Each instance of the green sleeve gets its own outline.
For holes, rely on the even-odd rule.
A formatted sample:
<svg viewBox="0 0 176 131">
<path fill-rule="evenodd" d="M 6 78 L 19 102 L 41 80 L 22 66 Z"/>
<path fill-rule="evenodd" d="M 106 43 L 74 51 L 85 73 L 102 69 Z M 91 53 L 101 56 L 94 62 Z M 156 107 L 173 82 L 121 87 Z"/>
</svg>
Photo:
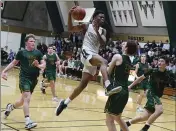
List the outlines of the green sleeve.
<svg viewBox="0 0 176 131">
<path fill-rule="evenodd" d="M 40 62 L 43 58 L 43 55 L 39 50 L 39 57 L 38 58 Z"/>
<path fill-rule="evenodd" d="M 15 59 L 20 61 L 21 60 L 22 52 L 23 51 L 18 51 L 15 57 Z"/>
<path fill-rule="evenodd" d="M 145 74 L 144 72 L 144 76 L 147 77 L 152 74 L 153 70 L 154 69 L 149 69 Z"/>
</svg>

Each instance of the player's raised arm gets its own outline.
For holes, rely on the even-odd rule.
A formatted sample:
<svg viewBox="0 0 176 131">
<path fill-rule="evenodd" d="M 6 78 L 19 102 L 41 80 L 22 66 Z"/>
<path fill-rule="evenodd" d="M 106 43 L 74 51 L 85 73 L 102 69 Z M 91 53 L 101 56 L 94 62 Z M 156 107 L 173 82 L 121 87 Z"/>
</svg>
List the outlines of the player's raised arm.
<svg viewBox="0 0 176 131">
<path fill-rule="evenodd" d="M 86 25 L 84 24 L 79 25 L 75 26 L 73 26 L 72 19 L 72 15 L 71 17 L 73 10 L 74 12 L 74 8 L 75 10 L 77 6 L 75 6 L 71 8 L 68 14 L 68 31 L 71 32 L 76 32 L 85 31 L 86 29 Z"/>
</svg>

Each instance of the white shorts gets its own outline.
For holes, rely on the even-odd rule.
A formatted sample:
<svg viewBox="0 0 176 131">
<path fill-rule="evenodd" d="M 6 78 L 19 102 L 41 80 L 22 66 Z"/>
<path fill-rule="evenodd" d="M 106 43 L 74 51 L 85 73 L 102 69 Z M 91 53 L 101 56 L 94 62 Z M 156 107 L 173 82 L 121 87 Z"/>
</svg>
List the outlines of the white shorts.
<svg viewBox="0 0 176 131">
<path fill-rule="evenodd" d="M 92 57 L 94 55 L 99 55 L 96 53 L 92 52 L 85 49 L 82 49 L 81 56 L 81 61 L 84 65 L 83 71 L 81 72 L 85 72 L 91 74 L 93 76 L 96 74 L 97 70 L 97 66 L 92 66 L 90 62 L 89 61 Z"/>
</svg>

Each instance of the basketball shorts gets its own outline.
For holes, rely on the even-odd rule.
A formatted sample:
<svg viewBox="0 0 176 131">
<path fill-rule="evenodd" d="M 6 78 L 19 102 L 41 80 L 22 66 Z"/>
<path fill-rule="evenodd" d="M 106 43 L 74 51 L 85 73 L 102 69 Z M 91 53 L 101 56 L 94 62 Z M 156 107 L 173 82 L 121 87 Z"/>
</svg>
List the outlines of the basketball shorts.
<svg viewBox="0 0 176 131">
<path fill-rule="evenodd" d="M 140 87 L 145 91 L 150 88 L 149 82 L 147 81 L 143 81 L 140 83 Z"/>
<path fill-rule="evenodd" d="M 114 115 L 116 116 L 122 114 L 123 111 L 128 101 L 129 96 L 129 92 L 123 89 L 120 93 L 114 94 L 108 97 L 108 99 L 105 106 L 104 112 L 108 114 Z"/>
<path fill-rule="evenodd" d="M 56 71 L 46 71 L 46 77 L 48 81 L 49 82 L 53 80 L 55 81 L 56 79 Z"/>
<path fill-rule="evenodd" d="M 29 92 L 33 93 L 34 89 L 38 82 L 38 79 L 36 78 L 31 79 L 23 77 L 20 77 L 19 80 L 19 86 L 21 93 L 24 92 Z"/>
<path fill-rule="evenodd" d="M 152 90 L 148 90 L 147 95 L 147 102 L 144 108 L 150 112 L 150 113 L 154 113 L 155 111 L 155 105 L 161 105 L 162 104 L 159 97 L 155 95 L 150 91 Z"/>
<path fill-rule="evenodd" d="M 93 55 L 99 55 L 96 53 L 92 52 L 85 49 L 82 49 L 81 56 L 81 61 L 84 65 L 84 67 L 82 71 L 83 72 L 89 73 L 90 75 L 94 76 L 96 74 L 97 70 L 97 66 L 92 66 L 90 62 L 91 58 L 92 60 Z"/>
</svg>

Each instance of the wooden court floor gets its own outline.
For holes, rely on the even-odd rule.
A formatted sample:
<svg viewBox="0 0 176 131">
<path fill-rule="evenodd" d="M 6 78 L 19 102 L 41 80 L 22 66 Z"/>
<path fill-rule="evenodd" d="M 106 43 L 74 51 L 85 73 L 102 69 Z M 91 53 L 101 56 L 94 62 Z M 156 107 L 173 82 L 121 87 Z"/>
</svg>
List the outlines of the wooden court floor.
<svg viewBox="0 0 176 131">
<path fill-rule="evenodd" d="M 45 95 L 41 94 L 39 84 L 42 78 L 40 75 L 39 82 L 35 89 L 35 91 L 33 94 L 30 106 L 30 112 L 32 120 L 36 121 L 39 125 L 32 131 L 94 131 L 107 131 L 107 128 L 105 124 L 105 114 L 103 113 L 105 104 L 107 97 L 104 96 L 104 91 L 102 87 L 97 83 L 91 82 L 81 95 L 69 104 L 69 107 L 65 110 L 63 112 L 59 117 L 55 116 L 54 110 L 58 103 L 51 101 L 51 93 L 49 88 L 46 90 L 47 94 Z M 14 69 L 8 73 L 8 81 L 1 80 L 1 131 L 24 131 L 24 117 L 22 109 L 17 109 L 13 111 L 10 115 L 7 120 L 3 120 L 3 114 L 7 103 L 12 103 L 19 98 L 20 94 L 18 87 L 18 69 Z M 168 98 L 161 98 L 164 106 L 164 112 L 160 118 L 155 121 L 151 127 L 149 131 L 175 131 L 176 120 L 175 105 L 175 101 Z M 56 86 L 57 96 L 60 98 L 66 98 L 78 84 L 80 81 L 75 81 L 63 78 L 57 78 Z M 122 115 L 124 120 L 127 120 L 135 116 L 140 114 L 136 112 L 136 105 L 135 100 L 136 102 L 137 93 L 132 93 L 131 91 L 128 103 Z M 144 126 L 144 122 L 130 126 L 130 131 L 138 131 Z M 146 100 L 147 99 L 143 100 L 143 105 Z M 117 128 L 119 131 L 119 127 L 117 123 Z"/>
</svg>

